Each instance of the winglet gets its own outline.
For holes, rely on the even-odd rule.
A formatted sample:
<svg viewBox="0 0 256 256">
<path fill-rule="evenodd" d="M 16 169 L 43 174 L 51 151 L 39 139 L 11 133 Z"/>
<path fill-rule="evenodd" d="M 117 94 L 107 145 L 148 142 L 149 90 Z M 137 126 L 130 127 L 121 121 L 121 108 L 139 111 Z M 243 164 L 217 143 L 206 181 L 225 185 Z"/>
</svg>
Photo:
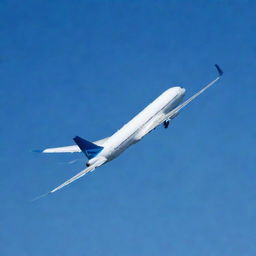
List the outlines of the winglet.
<svg viewBox="0 0 256 256">
<path fill-rule="evenodd" d="M 219 77 L 223 75 L 223 72 L 221 68 L 216 64 L 215 65 L 215 66 L 218 72 L 219 76 Z"/>
</svg>

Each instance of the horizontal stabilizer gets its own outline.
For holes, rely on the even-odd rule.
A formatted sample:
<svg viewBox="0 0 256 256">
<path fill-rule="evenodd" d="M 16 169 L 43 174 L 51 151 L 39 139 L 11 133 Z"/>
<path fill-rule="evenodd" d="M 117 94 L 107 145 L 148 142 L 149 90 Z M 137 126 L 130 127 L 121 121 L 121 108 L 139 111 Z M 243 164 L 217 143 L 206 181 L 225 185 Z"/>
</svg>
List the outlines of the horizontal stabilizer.
<svg viewBox="0 0 256 256">
<path fill-rule="evenodd" d="M 37 150 L 33 150 L 33 152 L 42 153 L 70 153 L 81 152 L 81 150 L 78 145 L 73 145 L 69 146 L 65 146 L 52 148 L 41 149 Z M 103 146 L 106 141 L 107 141 L 109 137 L 107 137 L 93 142 L 93 144 L 96 144 L 98 146 Z"/>
<path fill-rule="evenodd" d="M 87 157 L 89 159 L 90 159 L 96 156 L 103 148 L 103 147 L 97 145 L 82 138 L 78 136 L 77 136 L 74 138 L 73 139 L 78 146 L 81 150 Z"/>
<path fill-rule="evenodd" d="M 81 149 L 76 145 L 71 145 L 73 146 L 68 146 L 52 148 L 49 148 L 41 150 L 33 150 L 33 152 L 44 153 L 68 153 L 81 152 Z"/>
</svg>

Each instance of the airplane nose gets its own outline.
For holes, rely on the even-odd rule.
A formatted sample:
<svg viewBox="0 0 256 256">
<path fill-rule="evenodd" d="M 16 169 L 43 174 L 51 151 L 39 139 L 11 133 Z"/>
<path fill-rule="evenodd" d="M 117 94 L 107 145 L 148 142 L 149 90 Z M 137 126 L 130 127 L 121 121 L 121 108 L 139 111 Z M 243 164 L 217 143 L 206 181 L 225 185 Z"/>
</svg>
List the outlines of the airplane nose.
<svg viewBox="0 0 256 256">
<path fill-rule="evenodd" d="M 186 91 L 184 87 L 180 87 L 180 90 L 181 94 L 185 94 Z"/>
</svg>

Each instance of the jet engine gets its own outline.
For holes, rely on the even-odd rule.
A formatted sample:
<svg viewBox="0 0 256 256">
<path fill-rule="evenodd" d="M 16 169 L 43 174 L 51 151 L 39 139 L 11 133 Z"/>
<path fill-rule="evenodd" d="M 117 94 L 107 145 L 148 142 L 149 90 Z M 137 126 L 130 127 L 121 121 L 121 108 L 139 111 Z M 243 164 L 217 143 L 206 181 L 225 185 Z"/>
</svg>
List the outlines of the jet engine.
<svg viewBox="0 0 256 256">
<path fill-rule="evenodd" d="M 163 122 L 163 125 L 166 130 L 170 124 L 170 121 L 176 117 L 179 113 L 180 112 L 177 112 L 175 113 L 170 117 Z"/>
</svg>

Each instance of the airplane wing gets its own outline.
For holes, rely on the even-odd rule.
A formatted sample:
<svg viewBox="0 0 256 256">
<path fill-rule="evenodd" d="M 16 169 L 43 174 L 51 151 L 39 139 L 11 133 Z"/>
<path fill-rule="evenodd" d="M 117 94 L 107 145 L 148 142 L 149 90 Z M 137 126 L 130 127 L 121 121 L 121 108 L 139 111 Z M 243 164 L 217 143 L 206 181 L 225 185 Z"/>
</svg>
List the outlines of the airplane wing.
<svg viewBox="0 0 256 256">
<path fill-rule="evenodd" d="M 183 108 L 192 101 L 196 98 L 202 93 L 218 81 L 221 77 L 223 73 L 223 72 L 220 67 L 216 64 L 215 65 L 215 66 L 218 72 L 218 77 L 212 81 L 203 88 L 198 92 L 191 97 L 187 100 L 175 108 L 168 114 L 168 118 L 167 119 L 175 115 Z"/>
<path fill-rule="evenodd" d="M 49 192 L 52 193 L 53 193 L 67 185 L 76 180 L 80 178 L 86 174 L 87 173 L 94 170 L 96 168 L 93 166 L 91 166 L 82 171 L 77 174 L 70 179 L 65 182 L 54 189 Z"/>
<path fill-rule="evenodd" d="M 100 161 L 98 161 L 94 164 L 90 166 L 84 170 L 80 172 L 74 176 L 70 179 L 65 182 L 49 192 L 49 193 L 53 193 L 76 180 L 80 178 L 86 174 L 87 173 L 92 171 L 96 168 L 100 166 L 106 162 L 106 158 L 103 158 L 103 157 L 98 160 Z"/>
<path fill-rule="evenodd" d="M 41 150 L 34 150 L 34 152 L 45 153 L 70 153 L 81 152 L 81 149 L 77 146 L 79 145 L 72 145 L 70 146 L 58 147 L 52 148 L 48 148 Z M 99 140 L 98 140 L 92 143 L 99 145 L 97 146 L 102 146 L 106 141 L 109 137 L 106 137 L 106 138 Z"/>
</svg>

